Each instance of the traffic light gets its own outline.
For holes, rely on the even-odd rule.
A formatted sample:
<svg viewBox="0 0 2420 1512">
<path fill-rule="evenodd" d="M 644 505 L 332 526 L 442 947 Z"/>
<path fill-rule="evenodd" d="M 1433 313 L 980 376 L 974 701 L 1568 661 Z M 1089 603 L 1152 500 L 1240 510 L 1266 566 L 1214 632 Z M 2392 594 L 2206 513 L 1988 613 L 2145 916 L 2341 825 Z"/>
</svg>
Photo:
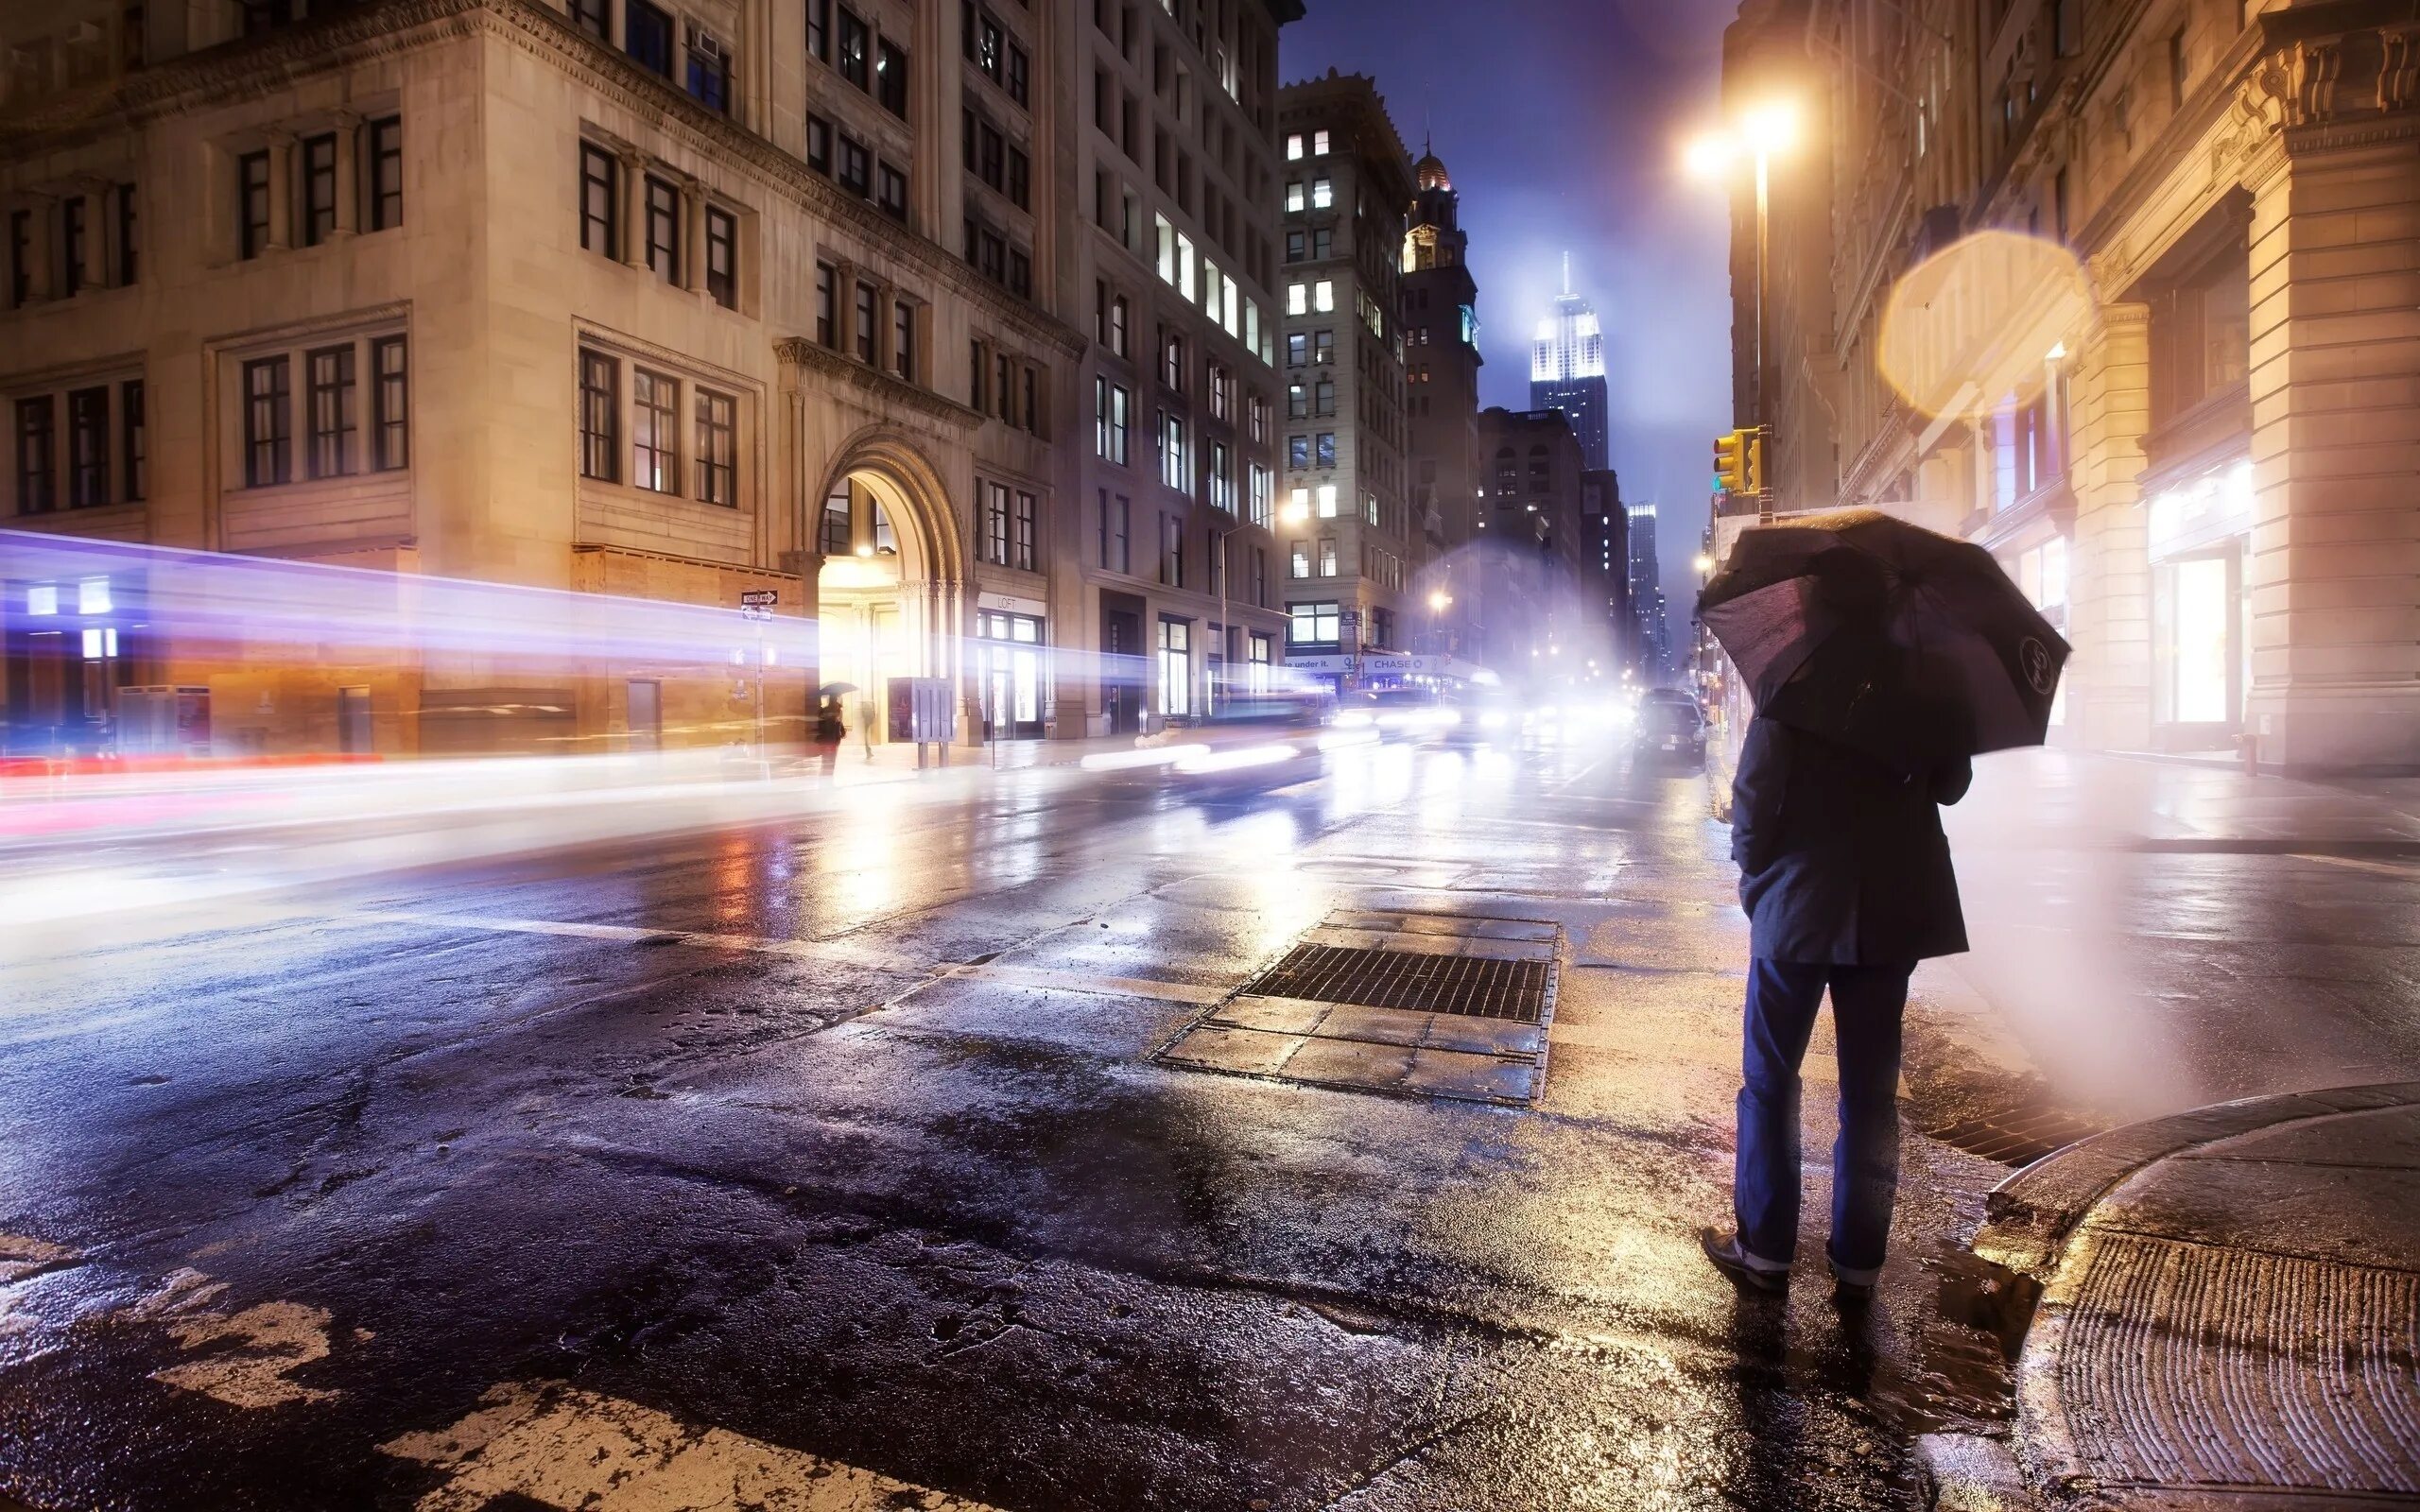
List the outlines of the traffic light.
<svg viewBox="0 0 2420 1512">
<path fill-rule="evenodd" d="M 1747 492 L 1761 497 L 1767 489 L 1765 467 L 1765 436 L 1762 426 L 1742 434 L 1745 487 Z"/>
<path fill-rule="evenodd" d="M 1717 437 L 1714 443 L 1715 479 L 1718 488 L 1727 492 L 1737 493 L 1746 490 L 1746 435 L 1736 431 Z"/>
</svg>

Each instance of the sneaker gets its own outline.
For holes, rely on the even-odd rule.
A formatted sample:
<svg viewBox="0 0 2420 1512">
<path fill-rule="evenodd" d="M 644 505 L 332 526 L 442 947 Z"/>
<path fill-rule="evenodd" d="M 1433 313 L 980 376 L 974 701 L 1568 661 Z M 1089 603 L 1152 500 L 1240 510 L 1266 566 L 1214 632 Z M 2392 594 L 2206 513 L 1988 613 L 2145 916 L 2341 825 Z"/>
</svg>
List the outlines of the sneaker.
<svg viewBox="0 0 2420 1512">
<path fill-rule="evenodd" d="M 1740 1288 L 1770 1295 L 1786 1293 L 1789 1281 L 1788 1266 L 1773 1267 L 1756 1259 L 1744 1249 L 1734 1231 L 1704 1228 L 1699 1231 L 1701 1249 L 1709 1262 Z"/>
</svg>

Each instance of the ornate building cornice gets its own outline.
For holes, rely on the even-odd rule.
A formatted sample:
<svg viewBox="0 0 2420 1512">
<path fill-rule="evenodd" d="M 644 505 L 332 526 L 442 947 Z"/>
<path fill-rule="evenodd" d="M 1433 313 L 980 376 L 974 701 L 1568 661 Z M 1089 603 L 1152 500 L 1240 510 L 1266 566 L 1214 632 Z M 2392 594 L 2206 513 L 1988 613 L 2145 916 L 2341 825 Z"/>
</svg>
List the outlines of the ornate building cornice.
<svg viewBox="0 0 2420 1512">
<path fill-rule="evenodd" d="M 382 0 L 261 37 L 234 40 L 132 74 L 112 87 L 57 96 L 0 123 L 0 160 L 27 158 L 139 129 L 146 124 L 253 98 L 310 77 L 477 35 L 504 41 L 566 73 L 702 157 L 744 169 L 769 188 L 878 248 L 891 267 L 911 272 L 975 306 L 1004 331 L 1074 359 L 1087 349 L 1080 332 L 994 285 L 950 250 L 852 197 L 763 136 L 700 105 L 621 53 L 601 44 L 535 0 Z"/>
<path fill-rule="evenodd" d="M 776 357 L 783 363 L 813 370 L 850 385 L 877 398 L 883 404 L 907 406 L 940 421 L 969 430 L 984 422 L 985 414 L 802 337 L 787 337 L 773 342 Z"/>
</svg>

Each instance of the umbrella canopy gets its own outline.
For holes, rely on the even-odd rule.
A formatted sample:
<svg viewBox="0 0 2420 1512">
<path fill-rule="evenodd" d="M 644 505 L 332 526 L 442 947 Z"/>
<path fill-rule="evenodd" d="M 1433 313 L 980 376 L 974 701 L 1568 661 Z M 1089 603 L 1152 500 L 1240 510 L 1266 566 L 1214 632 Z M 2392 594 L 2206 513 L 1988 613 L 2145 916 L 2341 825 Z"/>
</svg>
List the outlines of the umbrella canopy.
<svg viewBox="0 0 2420 1512">
<path fill-rule="evenodd" d="M 2043 742 L 2068 645 L 1982 547 L 1937 534 L 1878 511 L 1842 509 L 1745 530 L 1701 597 L 1699 616 L 1729 653 L 1761 710 L 1787 723 L 1847 742 L 1884 759 L 1912 765 Z"/>
<path fill-rule="evenodd" d="M 832 697 L 858 691 L 857 685 L 842 681 L 837 681 L 824 684 L 819 688 L 817 696 L 821 697 Z"/>
</svg>

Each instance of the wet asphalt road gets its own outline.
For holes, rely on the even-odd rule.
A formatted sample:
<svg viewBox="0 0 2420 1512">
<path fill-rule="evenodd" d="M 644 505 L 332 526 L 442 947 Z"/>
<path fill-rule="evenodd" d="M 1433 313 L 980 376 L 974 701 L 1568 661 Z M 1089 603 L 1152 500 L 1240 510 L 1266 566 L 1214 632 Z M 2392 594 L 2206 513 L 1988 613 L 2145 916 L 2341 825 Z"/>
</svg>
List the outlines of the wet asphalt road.
<svg viewBox="0 0 2420 1512">
<path fill-rule="evenodd" d="M 14 967 L 0 1016 L 0 1486 L 35 1508 L 230 1508 L 970 1505 L 1013 1508 L 1866 1506 L 1909 1503 L 1908 1436 L 1994 1413 L 1988 1340 L 1940 1316 L 1994 1165 L 1911 1137 L 1894 1264 L 1875 1314 L 1844 1321 L 1811 1284 L 1782 1306 L 1740 1300 L 1695 1257 L 1692 1229 L 1725 1211 L 1743 927 L 1703 778 L 1558 750 L 1478 754 L 1393 747 L 1343 754 L 1317 783 L 1205 799 L 1123 796 L 1067 772 L 1006 773 L 971 799 L 925 806 L 878 791 L 838 815 L 362 884 L 243 909 L 218 928 Z M 1395 1099 L 1160 1068 L 1148 1057 L 1198 1013 L 1184 988 L 1234 987 L 1337 904 L 1485 912 L 1507 904 L 1563 922 L 1569 944 L 1545 1097 L 1531 1109 Z M 686 1501 L 579 1478 L 610 1444 L 678 1468 Z M 1827 1083 L 1810 1072 L 1810 1214 L 1822 1211 Z M 851 1467 L 917 1487 L 834 1501 Z M 1015 981 L 934 973 L 968 961 L 1021 971 Z M 2334 1022 L 2323 1044 L 2377 1032 Z"/>
</svg>

